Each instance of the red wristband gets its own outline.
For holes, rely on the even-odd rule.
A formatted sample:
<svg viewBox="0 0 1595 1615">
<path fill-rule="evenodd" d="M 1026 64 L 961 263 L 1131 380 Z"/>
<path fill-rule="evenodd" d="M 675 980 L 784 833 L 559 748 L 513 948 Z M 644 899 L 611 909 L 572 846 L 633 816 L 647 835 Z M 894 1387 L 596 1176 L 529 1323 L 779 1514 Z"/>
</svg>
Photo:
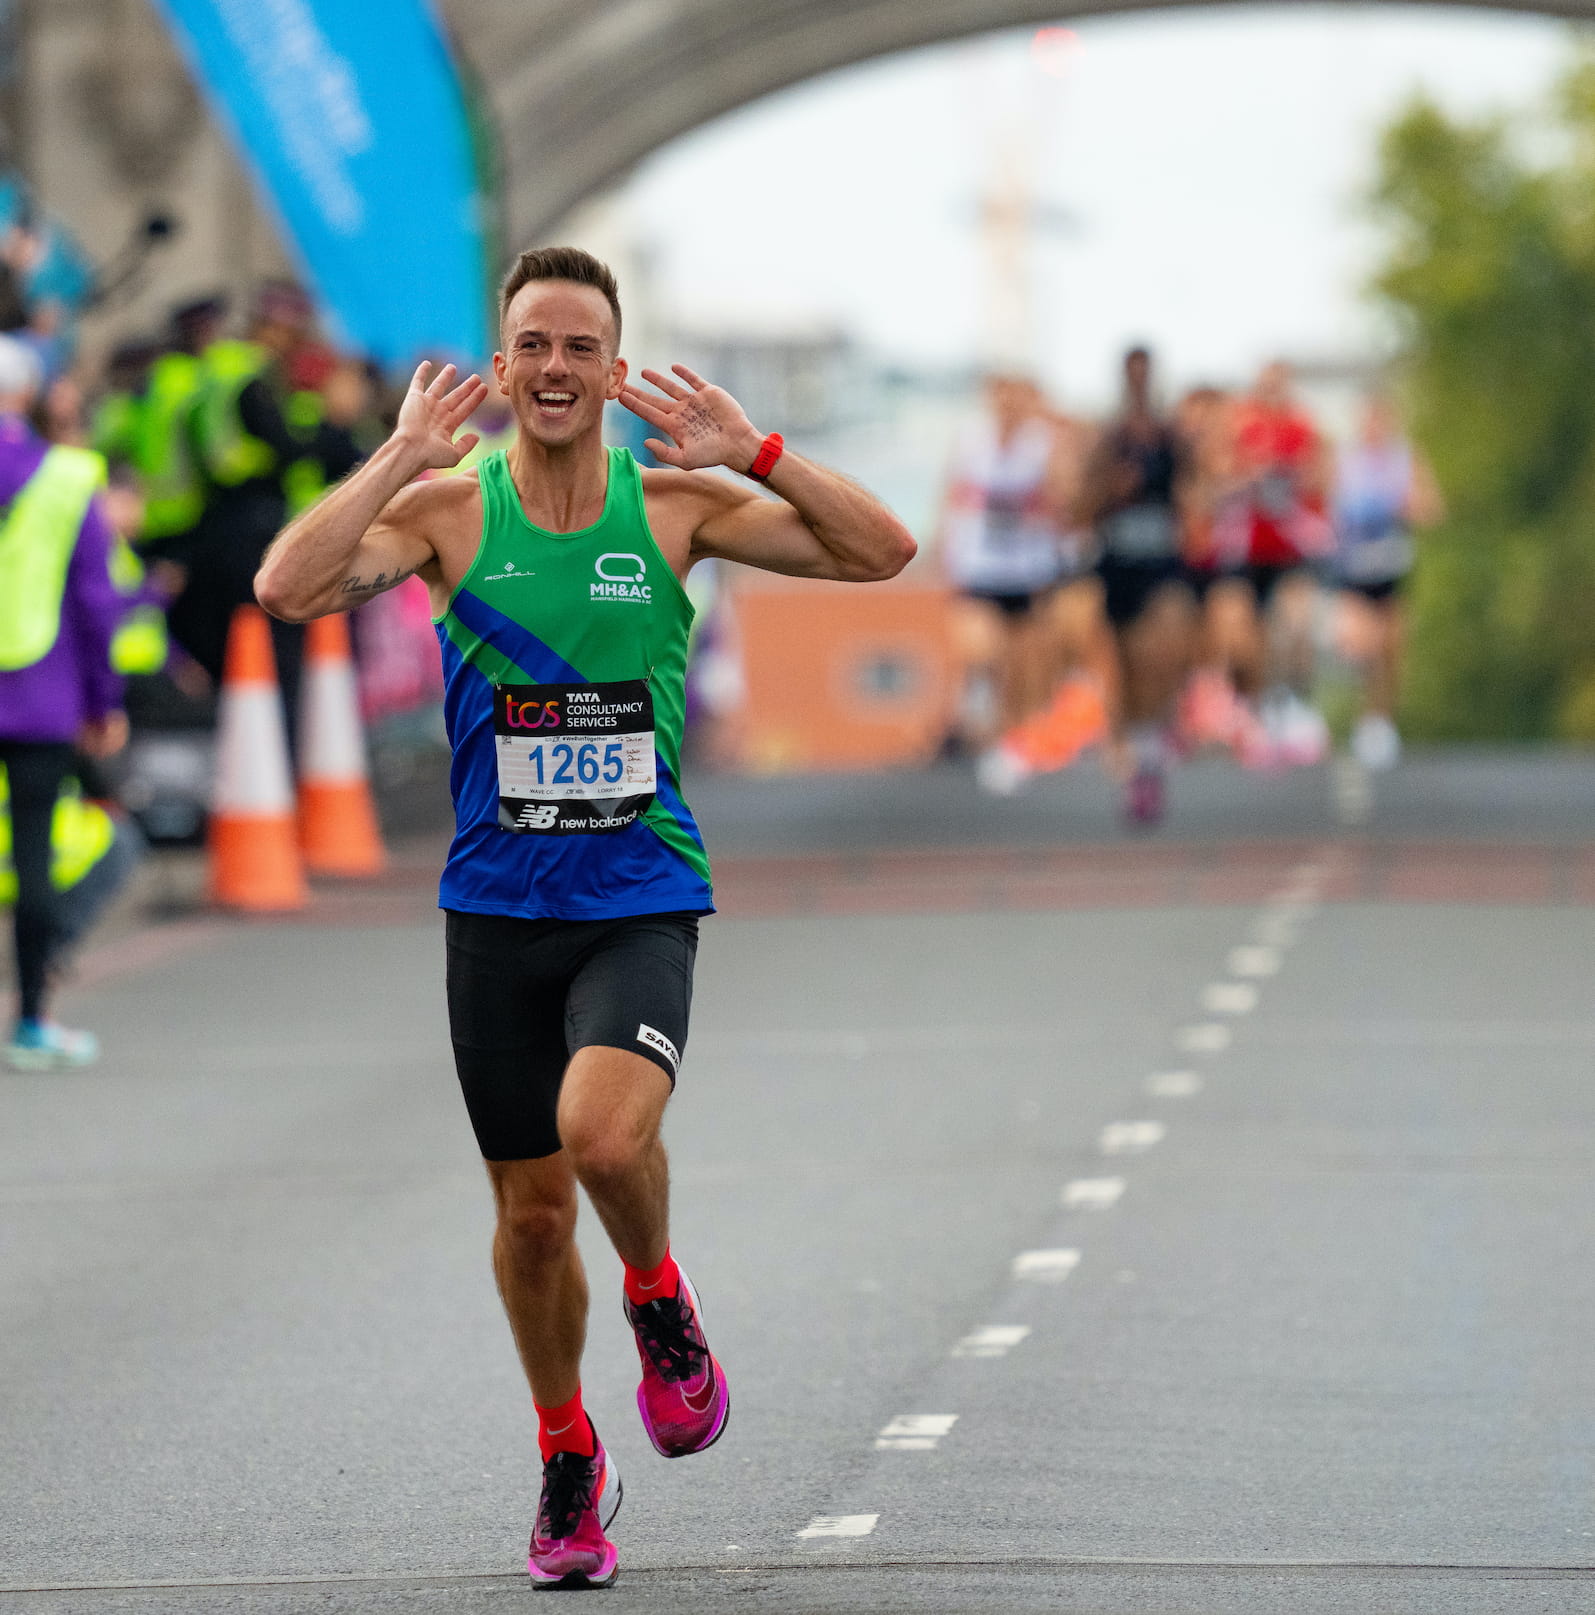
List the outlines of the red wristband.
<svg viewBox="0 0 1595 1615">
<path fill-rule="evenodd" d="M 780 458 L 784 450 L 784 441 L 780 433 L 771 433 L 765 437 L 757 454 L 745 475 L 756 481 L 763 482 Z"/>
</svg>

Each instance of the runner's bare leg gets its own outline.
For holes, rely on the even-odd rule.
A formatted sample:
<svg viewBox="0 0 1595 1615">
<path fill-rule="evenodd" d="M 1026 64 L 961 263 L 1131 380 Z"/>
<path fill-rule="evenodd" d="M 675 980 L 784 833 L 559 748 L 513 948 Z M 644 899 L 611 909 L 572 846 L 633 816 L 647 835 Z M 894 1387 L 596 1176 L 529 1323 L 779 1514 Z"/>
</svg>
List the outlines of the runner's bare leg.
<svg viewBox="0 0 1595 1615">
<path fill-rule="evenodd" d="M 575 1178 L 565 1151 L 538 1159 L 486 1163 L 498 1211 L 493 1246 L 493 1265 L 498 1287 L 535 1404 L 557 1408 L 578 1392 L 588 1309 L 588 1285 L 575 1241 L 577 1207 Z"/>
<path fill-rule="evenodd" d="M 572 1058 L 561 1089 L 558 1116 L 560 1135 L 576 1176 L 589 1196 L 620 1258 L 633 1268 L 650 1269 L 663 1261 L 668 1245 L 669 1174 L 666 1153 L 658 1133 L 671 1090 L 669 1079 L 654 1062 L 623 1049 L 594 1046 L 581 1049 Z"/>
</svg>

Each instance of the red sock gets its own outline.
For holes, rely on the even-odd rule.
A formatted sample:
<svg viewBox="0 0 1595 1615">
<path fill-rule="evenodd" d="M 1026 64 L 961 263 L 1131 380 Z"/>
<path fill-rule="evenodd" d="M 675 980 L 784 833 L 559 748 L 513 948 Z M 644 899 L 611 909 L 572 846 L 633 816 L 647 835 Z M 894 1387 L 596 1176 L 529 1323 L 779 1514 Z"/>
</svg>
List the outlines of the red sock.
<svg viewBox="0 0 1595 1615">
<path fill-rule="evenodd" d="M 541 1454 L 545 1461 L 558 1451 L 566 1451 L 588 1456 L 595 1454 L 593 1429 L 583 1407 L 581 1392 L 579 1388 L 575 1396 L 559 1407 L 550 1409 L 534 1405 L 538 1416 L 538 1441 Z"/>
<path fill-rule="evenodd" d="M 658 1299 L 672 1297 L 678 1292 L 680 1276 L 679 1270 L 667 1247 L 666 1255 L 657 1267 L 645 1270 L 624 1264 L 624 1290 L 629 1301 L 639 1306 Z"/>
</svg>

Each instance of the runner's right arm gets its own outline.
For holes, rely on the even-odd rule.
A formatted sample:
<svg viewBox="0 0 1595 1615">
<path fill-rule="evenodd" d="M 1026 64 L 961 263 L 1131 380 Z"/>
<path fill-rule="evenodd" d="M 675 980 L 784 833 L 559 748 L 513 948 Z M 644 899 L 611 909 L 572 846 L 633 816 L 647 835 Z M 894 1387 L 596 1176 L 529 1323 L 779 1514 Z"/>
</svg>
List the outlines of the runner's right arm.
<svg viewBox="0 0 1595 1615">
<path fill-rule="evenodd" d="M 437 559 L 420 517 L 438 491 L 435 486 L 412 484 L 427 469 L 452 469 L 478 441 L 476 433 L 456 440 L 454 435 L 487 395 L 487 387 L 475 374 L 450 389 L 456 368 L 448 364 L 427 384 L 428 364 L 423 363 L 413 377 L 392 436 L 365 463 L 285 529 L 269 548 L 255 579 L 255 596 L 268 612 L 287 621 L 303 621 L 353 608 L 431 565 Z"/>
</svg>

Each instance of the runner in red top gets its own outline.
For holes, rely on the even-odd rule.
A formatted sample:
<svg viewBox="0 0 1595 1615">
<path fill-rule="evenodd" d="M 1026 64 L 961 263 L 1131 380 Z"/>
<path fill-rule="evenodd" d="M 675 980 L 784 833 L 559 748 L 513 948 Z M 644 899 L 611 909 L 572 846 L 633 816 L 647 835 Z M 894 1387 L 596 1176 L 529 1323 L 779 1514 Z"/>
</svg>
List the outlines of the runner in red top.
<svg viewBox="0 0 1595 1615">
<path fill-rule="evenodd" d="M 1275 360 L 1264 367 L 1251 395 L 1242 403 L 1236 418 L 1235 461 L 1242 492 L 1247 547 L 1246 568 L 1255 607 L 1255 634 L 1264 676 L 1262 715 L 1279 762 L 1319 762 L 1328 750 L 1327 726 L 1308 700 L 1313 674 L 1312 622 L 1316 586 L 1306 564 L 1329 547 L 1332 534 L 1325 514 L 1326 460 L 1324 443 L 1313 421 L 1294 396 L 1292 372 L 1285 363 Z"/>
</svg>

